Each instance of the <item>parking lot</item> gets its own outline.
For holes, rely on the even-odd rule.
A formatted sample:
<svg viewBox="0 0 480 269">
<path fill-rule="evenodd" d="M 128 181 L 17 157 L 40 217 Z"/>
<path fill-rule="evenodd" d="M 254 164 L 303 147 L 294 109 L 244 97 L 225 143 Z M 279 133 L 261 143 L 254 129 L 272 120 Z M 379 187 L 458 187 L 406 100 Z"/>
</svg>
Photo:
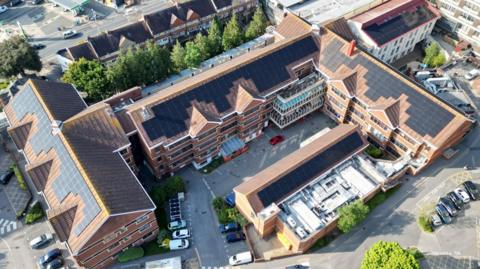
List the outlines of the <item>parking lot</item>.
<svg viewBox="0 0 480 269">
<path fill-rule="evenodd" d="M 249 150 L 233 160 L 222 165 L 210 174 L 204 174 L 190 167 L 179 172 L 187 184 L 187 193 L 185 205 L 185 215 L 191 230 L 192 235 L 190 243 L 201 264 L 204 268 L 225 266 L 228 262 L 228 257 L 237 253 L 249 250 L 245 242 L 227 243 L 223 235 L 218 230 L 218 223 L 211 204 L 214 197 L 222 197 L 231 192 L 233 188 L 262 170 L 300 147 L 300 143 L 317 132 L 327 127 L 333 127 L 337 124 L 320 112 L 315 112 L 302 121 L 297 122 L 286 129 L 282 130 L 272 126 L 266 129 L 263 135 L 248 144 Z M 273 146 L 268 143 L 269 138 L 279 134 L 283 135 L 286 140 L 277 145 Z"/>
<path fill-rule="evenodd" d="M 443 252 L 452 254 L 456 256 L 477 257 L 480 253 L 480 234 L 478 234 L 480 230 L 480 201 L 471 201 L 459 212 L 457 216 L 452 217 L 452 223 L 442 225 L 434 230 L 431 246 L 434 251 L 441 253 Z M 463 181 L 470 180 L 477 184 L 480 184 L 480 173 L 475 171 L 461 171 L 447 177 L 447 179 L 438 185 L 417 202 L 417 215 L 424 213 L 430 215 L 434 212 L 434 208 L 440 197 L 444 196 L 449 192 L 460 186 Z M 456 240 L 461 238 L 471 240 Z M 443 242 L 436 244 L 432 241 Z M 452 268 L 459 268 L 457 267 L 449 267 Z"/>
</svg>

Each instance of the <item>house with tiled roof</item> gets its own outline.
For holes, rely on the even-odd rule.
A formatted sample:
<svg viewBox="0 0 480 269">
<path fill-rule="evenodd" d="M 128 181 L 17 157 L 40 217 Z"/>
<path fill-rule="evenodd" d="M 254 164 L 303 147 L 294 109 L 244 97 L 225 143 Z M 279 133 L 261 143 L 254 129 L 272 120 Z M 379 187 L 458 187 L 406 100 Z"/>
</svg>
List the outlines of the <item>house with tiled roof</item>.
<svg viewBox="0 0 480 269">
<path fill-rule="evenodd" d="M 9 124 L 8 131 L 19 151 L 23 152 L 28 164 L 24 167 L 35 186 L 35 190 L 43 196 L 48 207 L 46 211 L 48 219 L 56 235 L 75 259 L 79 266 L 87 268 L 106 268 L 113 263 L 120 252 L 127 248 L 156 238 L 158 227 L 154 213 L 155 206 L 125 160 L 132 158 L 129 140 L 110 106 L 104 102 L 88 107 L 73 86 L 69 84 L 30 79 L 25 85 L 13 98 L 5 108 Z"/>
<path fill-rule="evenodd" d="M 216 17 L 223 21 L 227 21 L 234 12 L 242 20 L 246 20 L 254 11 L 258 4 L 258 0 L 192 0 L 180 3 L 177 1 L 173 1 L 173 5 L 167 8 L 151 14 L 144 15 L 140 21 L 91 37 L 87 37 L 85 42 L 61 50 L 57 52 L 57 60 L 65 71 L 68 67 L 68 64 L 83 57 L 89 60 L 98 60 L 105 63 L 114 61 L 121 51 L 138 45 L 142 46 L 146 41 L 151 40 L 160 45 L 171 45 L 178 39 L 182 41 L 192 38 L 198 33 L 206 31 L 210 25 L 211 21 Z"/>
<path fill-rule="evenodd" d="M 356 39 L 363 46 L 372 54 L 383 61 L 389 63 L 399 59 L 413 50 L 416 44 L 426 39 L 431 33 L 436 22 L 440 17 L 439 12 L 427 0 L 390 0 L 349 19 L 348 24 Z"/>
</svg>

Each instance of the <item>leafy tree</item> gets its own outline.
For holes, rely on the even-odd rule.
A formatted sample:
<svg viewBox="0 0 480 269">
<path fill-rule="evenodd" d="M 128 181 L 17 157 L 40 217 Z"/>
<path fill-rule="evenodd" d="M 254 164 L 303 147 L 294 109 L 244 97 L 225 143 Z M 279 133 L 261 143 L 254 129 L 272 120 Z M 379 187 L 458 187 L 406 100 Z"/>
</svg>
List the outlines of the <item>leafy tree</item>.
<svg viewBox="0 0 480 269">
<path fill-rule="evenodd" d="M 194 42 L 196 46 L 199 50 L 202 57 L 201 56 L 202 61 L 210 58 L 210 49 L 209 42 L 208 38 L 200 33 L 199 32 L 195 38 Z"/>
<path fill-rule="evenodd" d="M 341 232 L 346 233 L 348 232 L 365 219 L 369 212 L 369 207 L 363 203 L 360 199 L 352 203 L 341 207 L 338 211 L 339 217 L 337 225 Z"/>
<path fill-rule="evenodd" d="M 440 48 L 438 44 L 439 43 L 433 42 L 425 49 L 425 56 L 423 62 L 429 66 L 432 66 L 434 60 L 436 56 L 440 54 Z"/>
<path fill-rule="evenodd" d="M 79 90 L 87 92 L 89 98 L 95 101 L 108 97 L 112 94 L 110 82 L 106 74 L 107 72 L 105 68 L 102 64 L 95 60 L 91 61 L 84 58 L 82 58 L 77 61 L 73 62 L 63 76 L 62 81 L 73 84 Z"/>
<path fill-rule="evenodd" d="M 186 43 L 185 53 L 185 57 L 184 62 L 185 60 L 185 65 L 189 68 L 194 68 L 199 66 L 202 60 L 202 55 L 200 50 L 196 45 L 194 42 L 190 41 Z"/>
<path fill-rule="evenodd" d="M 234 14 L 229 21 L 226 26 L 223 33 L 222 45 L 224 50 L 228 50 L 233 48 L 236 47 L 242 43 L 243 39 L 243 33 L 241 28 L 236 14 Z"/>
<path fill-rule="evenodd" d="M 215 17 L 210 26 L 207 37 L 209 46 L 209 55 L 212 56 L 220 54 L 222 51 L 222 26 L 220 22 L 217 17 Z"/>
<path fill-rule="evenodd" d="M 126 51 L 128 52 L 122 51 L 117 58 L 114 64 L 108 68 L 107 76 L 112 83 L 112 87 L 118 92 L 125 90 L 138 85 L 138 83 L 143 75 L 143 71 L 137 70 L 137 68 L 142 68 L 138 61 L 135 60 L 135 55 L 132 49 L 130 48 Z"/>
<path fill-rule="evenodd" d="M 36 50 L 32 48 L 26 40 L 19 36 L 16 36 L 11 38 L 0 43 L 0 53 L 1 57 L 0 64 L 0 77 L 6 78 L 20 74 L 25 74 L 25 70 L 40 71 L 42 68 L 42 64 Z"/>
<path fill-rule="evenodd" d="M 171 52 L 171 60 L 173 64 L 174 64 L 177 71 L 180 71 L 186 68 L 185 58 L 186 54 L 185 48 L 183 48 L 183 47 L 178 40 L 177 41 L 173 48 Z"/>
<path fill-rule="evenodd" d="M 156 81 L 164 79 L 171 73 L 171 65 L 172 65 L 170 57 L 170 52 L 166 49 L 154 44 L 153 42 L 147 44 L 147 50 L 150 55 L 150 61 L 153 65 L 153 69 L 152 74 Z"/>
<path fill-rule="evenodd" d="M 251 21 L 250 22 L 247 28 L 245 33 L 245 37 L 247 40 L 251 40 L 263 34 L 267 25 L 267 20 L 263 12 L 261 7 L 259 5 L 256 10 Z"/>
<path fill-rule="evenodd" d="M 420 266 L 418 262 L 412 254 L 404 249 L 396 242 L 391 242 L 379 241 L 372 246 L 366 253 L 361 264 L 361 269 L 420 269 Z"/>
<path fill-rule="evenodd" d="M 446 60 L 446 58 L 444 54 L 442 53 L 440 53 L 432 59 L 431 66 L 434 67 L 438 67 L 444 64 L 445 64 Z"/>
</svg>

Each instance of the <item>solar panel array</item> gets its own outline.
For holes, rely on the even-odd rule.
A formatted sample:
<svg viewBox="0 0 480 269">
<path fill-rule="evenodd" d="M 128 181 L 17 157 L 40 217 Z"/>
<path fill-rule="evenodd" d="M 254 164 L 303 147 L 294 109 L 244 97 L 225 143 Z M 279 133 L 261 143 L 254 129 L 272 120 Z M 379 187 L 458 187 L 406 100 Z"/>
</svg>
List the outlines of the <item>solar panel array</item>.
<svg viewBox="0 0 480 269">
<path fill-rule="evenodd" d="M 400 15 L 388 21 L 381 24 L 373 24 L 363 29 L 370 37 L 376 41 L 378 45 L 383 45 L 391 40 L 404 34 L 426 22 L 430 20 L 434 17 L 434 13 L 430 12 L 423 7 L 419 7 L 422 12 L 413 18 L 410 15 L 408 18 L 404 15 Z"/>
<path fill-rule="evenodd" d="M 293 191 L 297 190 L 302 186 L 343 160 L 348 156 L 362 147 L 364 143 L 358 132 L 354 132 L 331 146 L 330 147 L 308 161 L 269 185 L 257 193 L 264 207 L 277 202 Z"/>
<path fill-rule="evenodd" d="M 142 123 L 142 124 L 151 141 L 163 136 L 169 138 L 188 130 L 188 125 L 189 116 L 187 111 L 191 107 L 194 100 L 214 105 L 218 113 L 221 114 L 233 109 L 232 105 L 227 99 L 227 95 L 232 94 L 233 86 L 233 82 L 243 78 L 254 82 L 260 94 L 290 79 L 286 66 L 296 61 L 306 57 L 313 53 L 318 52 L 318 48 L 312 37 L 308 36 L 274 52 L 208 82 L 174 98 L 156 105 L 152 107 L 154 117 Z"/>
<path fill-rule="evenodd" d="M 378 65 L 363 55 L 359 54 L 353 58 L 339 52 L 340 48 L 344 45 L 340 40 L 334 39 L 326 47 L 322 53 L 323 57 L 320 64 L 324 66 L 332 72 L 336 72 L 339 67 L 343 64 L 354 70 L 357 66 L 361 66 L 367 70 L 364 77 L 368 88 L 364 94 L 368 98 L 374 102 L 378 101 L 380 97 L 397 99 L 402 95 L 407 96 L 407 102 L 410 104 L 406 111 L 408 118 L 405 123 L 410 128 L 422 136 L 428 135 L 435 138 L 448 124 L 454 118 L 453 114 L 417 90 L 389 72 L 383 69 Z"/>
<path fill-rule="evenodd" d="M 43 152 L 47 152 L 52 149 L 55 150 L 60 162 L 60 171 L 58 176 L 53 179 L 52 188 L 57 200 L 61 201 L 70 193 L 79 194 L 85 206 L 83 208 L 83 218 L 78 225 L 74 226 L 74 233 L 78 236 L 95 217 L 100 211 L 100 207 L 86 184 L 85 180 L 81 175 L 74 162 L 70 157 L 63 143 L 58 136 L 52 135 L 51 123 L 45 111 L 30 86 L 27 84 L 24 90 L 20 91 L 12 101 L 12 106 L 15 114 L 18 119 L 22 119 L 27 114 L 34 113 L 37 118 L 37 131 L 31 135 L 30 140 L 34 153 L 37 155 Z"/>
</svg>

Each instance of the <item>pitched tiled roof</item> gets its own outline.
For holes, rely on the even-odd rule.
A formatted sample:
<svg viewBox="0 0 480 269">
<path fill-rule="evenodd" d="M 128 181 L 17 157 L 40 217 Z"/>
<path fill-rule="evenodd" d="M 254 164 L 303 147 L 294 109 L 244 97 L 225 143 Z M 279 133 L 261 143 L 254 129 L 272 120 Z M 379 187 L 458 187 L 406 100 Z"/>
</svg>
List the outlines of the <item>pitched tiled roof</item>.
<svg viewBox="0 0 480 269">
<path fill-rule="evenodd" d="M 400 129 L 416 139 L 429 141 L 435 145 L 440 146 L 461 126 L 468 121 L 465 116 L 417 84 L 370 55 L 358 48 L 352 56 L 348 56 L 347 52 L 350 45 L 348 41 L 328 30 L 321 35 L 321 50 L 318 68 L 333 81 L 340 74 L 356 72 L 357 79 L 355 96 L 370 108 L 381 106 L 392 100 L 397 101 L 398 108 L 393 109 L 389 115 L 392 119 L 392 124 L 398 124 Z"/>
<path fill-rule="evenodd" d="M 383 119 L 382 122 L 388 123 L 388 124 L 391 128 L 395 128 L 398 127 L 400 118 L 400 101 L 398 100 L 388 100 L 383 104 L 381 104 L 376 106 L 369 109 L 370 113 L 374 115 Z"/>
<path fill-rule="evenodd" d="M 226 8 L 224 7 L 230 6 L 232 5 L 232 1 L 234 0 L 209 0 L 212 1 L 216 8 L 219 9 Z"/>
<path fill-rule="evenodd" d="M 97 56 L 92 48 L 91 44 L 89 42 L 85 42 L 80 44 L 70 47 L 66 49 L 67 51 L 70 55 L 73 60 L 78 60 L 76 59 L 84 58 L 88 60 L 93 60 L 98 58 L 98 56 Z"/>
<path fill-rule="evenodd" d="M 275 31 L 279 34 L 284 38 L 292 38 L 298 36 L 304 35 L 310 32 L 311 30 L 311 26 L 301 18 L 294 15 L 295 14 L 288 13 L 287 15 L 282 21 L 276 28 Z"/>
<path fill-rule="evenodd" d="M 78 93 L 71 84 L 40 80 L 36 79 L 32 79 L 31 82 L 34 85 L 38 92 L 42 97 L 44 104 L 55 120 L 64 121 L 69 118 L 86 108 L 86 104 L 80 97 Z"/>
</svg>

